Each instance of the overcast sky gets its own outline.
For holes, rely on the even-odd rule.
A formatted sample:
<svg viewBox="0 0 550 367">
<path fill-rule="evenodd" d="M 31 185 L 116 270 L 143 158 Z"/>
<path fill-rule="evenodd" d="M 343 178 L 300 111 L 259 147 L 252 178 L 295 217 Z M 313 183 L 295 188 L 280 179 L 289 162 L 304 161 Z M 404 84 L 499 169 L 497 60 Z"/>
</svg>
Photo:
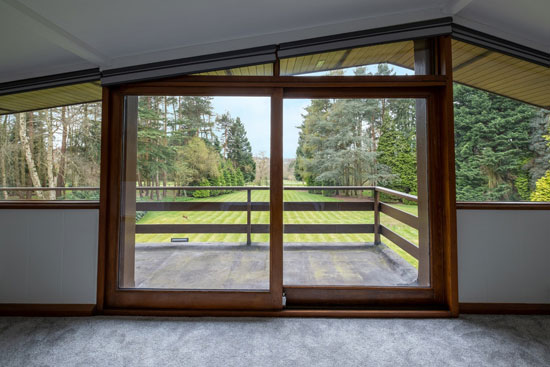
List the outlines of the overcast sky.
<svg viewBox="0 0 550 367">
<path fill-rule="evenodd" d="M 233 118 L 239 117 L 244 125 L 252 148 L 253 155 L 256 156 L 263 152 L 268 156 L 270 151 L 270 97 L 214 97 L 212 101 L 212 105 L 216 114 L 221 114 L 229 112 Z M 295 158 L 300 126 L 302 122 L 302 116 L 305 112 L 304 108 L 308 106 L 310 101 L 306 99 L 285 99 L 283 106 L 283 158 Z M 400 75 L 413 73 L 409 70 L 393 66 L 391 67 Z M 367 73 L 376 71 L 377 65 L 367 66 Z M 326 72 L 312 73 L 307 75 L 326 75 Z M 346 70 L 346 75 L 353 75 L 353 69 Z"/>
<path fill-rule="evenodd" d="M 252 147 L 253 156 L 257 156 L 263 151 L 267 157 L 270 151 L 270 97 L 214 97 L 212 103 L 215 114 L 221 114 L 229 112 L 233 118 L 239 116 L 246 130 L 247 135 Z M 309 104 L 309 100 L 284 100 L 283 131 L 283 154 L 284 158 L 294 158 L 298 142 L 299 127 L 302 121 L 302 115 L 305 107 Z"/>
</svg>

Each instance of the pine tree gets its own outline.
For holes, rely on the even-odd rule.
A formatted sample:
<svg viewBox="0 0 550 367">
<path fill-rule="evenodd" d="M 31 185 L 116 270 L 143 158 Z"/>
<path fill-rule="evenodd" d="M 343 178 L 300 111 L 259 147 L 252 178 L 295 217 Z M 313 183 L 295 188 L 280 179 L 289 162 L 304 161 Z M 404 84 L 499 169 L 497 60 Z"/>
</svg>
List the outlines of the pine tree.
<svg viewBox="0 0 550 367">
<path fill-rule="evenodd" d="M 219 177 L 212 177 L 208 179 L 210 187 L 211 186 L 221 186 L 219 181 Z M 210 190 L 210 196 L 218 196 L 222 193 L 221 192 L 220 190 Z"/>
<path fill-rule="evenodd" d="M 376 148 L 379 131 L 385 113 L 384 102 L 377 100 L 349 99 L 333 100 L 313 100 L 307 108 L 301 128 L 295 168 L 295 176 L 309 184 L 318 185 L 353 185 L 380 184 L 388 181 L 391 177 L 388 167 L 378 162 Z"/>
<path fill-rule="evenodd" d="M 221 133 L 222 141 L 222 154 L 224 158 L 227 158 L 227 151 L 228 147 L 227 146 L 229 138 L 230 128 L 234 124 L 234 120 L 229 113 L 226 113 L 218 116 L 217 115 L 216 122 L 218 129 Z"/>
<path fill-rule="evenodd" d="M 243 175 L 241 170 L 236 170 L 235 176 L 236 180 L 236 186 L 244 186 L 245 184 L 244 176 Z"/>
<path fill-rule="evenodd" d="M 533 153 L 533 157 L 527 162 L 526 167 L 529 171 L 529 186 L 530 190 L 534 190 L 538 179 L 545 175 L 546 171 L 550 170 L 550 145 L 547 137 L 550 132 L 550 111 L 548 110 L 540 109 L 532 120 L 531 124 L 531 132 L 530 149 Z"/>
<path fill-rule="evenodd" d="M 415 136 L 409 136 L 405 133 L 395 129 L 389 128 L 381 133 L 378 149 L 380 153 L 379 162 L 386 165 L 391 169 L 391 173 L 396 176 L 387 186 L 398 191 L 409 193 L 416 194 L 417 190 L 417 172 L 416 151 L 414 141 Z"/>
<path fill-rule="evenodd" d="M 525 163 L 531 156 L 529 149 L 529 125 L 536 111 L 533 107 L 513 100 L 462 85 L 455 85 L 454 89 L 455 111 L 455 144 L 456 168 L 457 200 L 492 201 L 496 200 L 513 201 L 521 199 L 515 184 L 517 178 L 525 172 Z"/>
<path fill-rule="evenodd" d="M 226 187 L 227 186 L 235 186 L 234 170 L 231 164 L 229 163 L 223 167 L 223 179 Z M 229 193 L 233 192 L 233 190 L 225 190 L 225 193 Z"/>
<path fill-rule="evenodd" d="M 252 182 L 255 177 L 256 166 L 252 155 L 250 143 L 246 135 L 246 131 L 239 117 L 238 116 L 230 127 L 227 140 L 227 158 L 232 162 L 234 167 L 238 169 L 242 172 L 245 182 Z"/>
</svg>

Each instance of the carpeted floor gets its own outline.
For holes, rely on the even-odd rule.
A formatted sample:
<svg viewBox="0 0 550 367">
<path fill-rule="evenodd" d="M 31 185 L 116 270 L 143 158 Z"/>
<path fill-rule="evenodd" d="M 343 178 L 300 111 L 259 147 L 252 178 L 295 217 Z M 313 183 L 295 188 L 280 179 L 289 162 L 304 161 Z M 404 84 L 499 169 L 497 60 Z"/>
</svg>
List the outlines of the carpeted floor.
<svg viewBox="0 0 550 367">
<path fill-rule="evenodd" d="M 80 318 L 0 318 L 0 366 L 210 366 L 402 366 L 550 366 L 550 316 L 489 316 L 467 315 L 457 319 L 319 319 L 269 318 L 130 318 L 104 317 Z"/>
</svg>

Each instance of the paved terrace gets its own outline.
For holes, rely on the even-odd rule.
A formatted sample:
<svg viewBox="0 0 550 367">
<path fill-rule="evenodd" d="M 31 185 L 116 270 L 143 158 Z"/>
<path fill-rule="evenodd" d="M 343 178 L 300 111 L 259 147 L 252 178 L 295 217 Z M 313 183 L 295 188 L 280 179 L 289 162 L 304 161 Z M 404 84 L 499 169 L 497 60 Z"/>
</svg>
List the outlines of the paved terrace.
<svg viewBox="0 0 550 367">
<path fill-rule="evenodd" d="M 267 243 L 253 243 L 249 245 L 238 243 L 149 243 L 136 245 L 136 267 L 135 272 L 136 288 L 205 289 L 267 289 L 269 270 L 269 248 Z M 398 286 L 415 285 L 417 277 L 417 270 L 384 244 L 379 245 L 360 243 L 287 243 L 284 247 L 284 285 L 331 285 Z"/>
</svg>

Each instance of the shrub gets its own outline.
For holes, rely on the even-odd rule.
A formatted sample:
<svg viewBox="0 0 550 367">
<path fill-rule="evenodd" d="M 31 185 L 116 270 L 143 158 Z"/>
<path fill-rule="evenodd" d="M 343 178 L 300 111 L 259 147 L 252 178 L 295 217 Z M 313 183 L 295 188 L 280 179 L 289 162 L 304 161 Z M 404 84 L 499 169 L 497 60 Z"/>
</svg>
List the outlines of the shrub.
<svg viewBox="0 0 550 367">
<path fill-rule="evenodd" d="M 531 201 L 550 202 L 550 171 L 547 171 L 545 175 L 540 178 L 536 183 L 536 189 L 532 192 L 531 197 Z"/>
<path fill-rule="evenodd" d="M 194 197 L 197 198 L 205 198 L 210 197 L 210 190 L 195 190 L 193 194 Z M 203 179 L 202 179 L 199 186 L 210 186 L 210 185 L 209 181 L 205 178 Z"/>
</svg>

